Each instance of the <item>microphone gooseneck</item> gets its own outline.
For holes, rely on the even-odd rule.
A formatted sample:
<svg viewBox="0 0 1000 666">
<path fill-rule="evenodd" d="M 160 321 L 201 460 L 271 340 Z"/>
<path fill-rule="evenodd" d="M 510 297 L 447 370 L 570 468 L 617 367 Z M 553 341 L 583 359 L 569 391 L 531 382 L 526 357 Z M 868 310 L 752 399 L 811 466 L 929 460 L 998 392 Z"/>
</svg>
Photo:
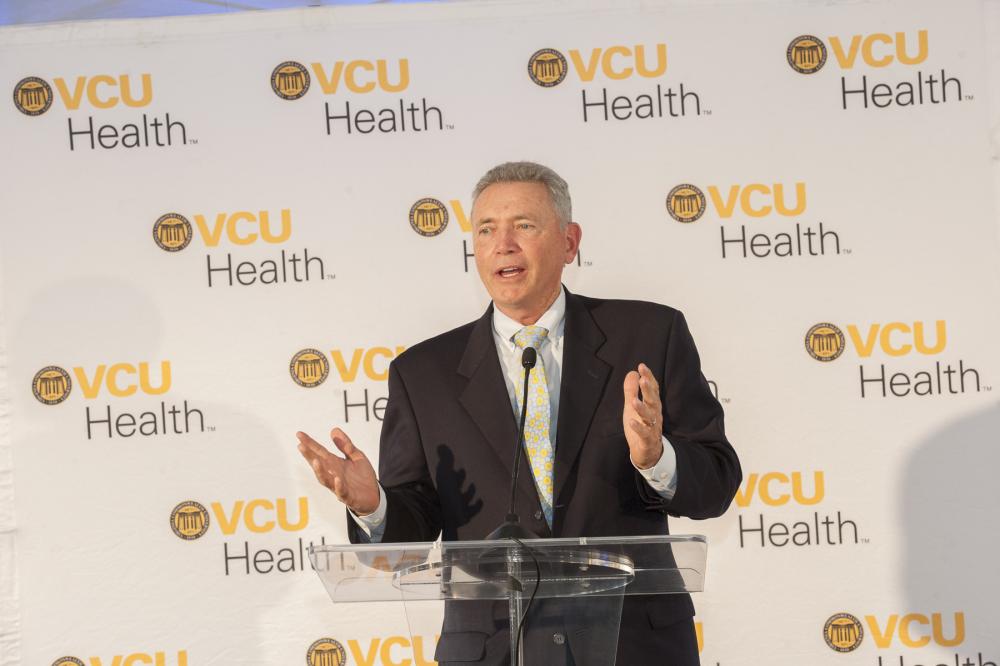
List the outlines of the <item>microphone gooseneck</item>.
<svg viewBox="0 0 1000 666">
<path fill-rule="evenodd" d="M 518 472 L 524 444 L 530 374 L 537 361 L 537 351 L 531 347 L 525 347 L 522 353 L 521 363 L 524 370 L 524 379 L 518 437 L 514 451 L 509 508 L 504 523 L 487 536 L 486 540 L 508 540 L 517 544 L 522 552 L 529 556 L 534 565 L 534 584 L 527 606 L 521 611 L 522 595 L 526 594 L 524 583 L 532 581 L 523 577 L 520 561 L 509 548 L 499 548 L 484 555 L 483 571 L 495 578 L 505 578 L 508 592 L 510 632 L 515 632 L 510 662 L 515 666 L 522 665 L 521 644 L 525 622 L 542 581 L 542 575 L 538 558 L 532 549 L 524 544 L 522 539 L 538 539 L 538 535 L 520 525 L 515 506 Z"/>
<path fill-rule="evenodd" d="M 515 510 L 516 484 L 524 441 L 524 435 L 528 400 L 528 390 L 530 374 L 537 361 L 537 353 L 533 347 L 525 347 L 522 353 L 521 363 L 524 370 L 524 381 L 522 395 L 522 406 L 519 424 L 519 437 L 514 453 L 512 481 L 508 514 L 506 518 L 508 522 L 518 522 L 518 517 Z"/>
<path fill-rule="evenodd" d="M 521 411 L 519 423 L 518 436 L 513 453 L 513 469 L 511 481 L 511 489 L 508 510 L 504 523 L 486 537 L 490 540 L 509 538 L 538 538 L 536 535 L 519 524 L 519 519 L 515 507 L 517 481 L 524 442 L 524 435 L 527 411 L 528 395 L 528 389 L 531 371 L 537 363 L 537 351 L 532 347 L 525 347 L 522 353 L 521 364 L 524 369 L 524 378 Z"/>
</svg>

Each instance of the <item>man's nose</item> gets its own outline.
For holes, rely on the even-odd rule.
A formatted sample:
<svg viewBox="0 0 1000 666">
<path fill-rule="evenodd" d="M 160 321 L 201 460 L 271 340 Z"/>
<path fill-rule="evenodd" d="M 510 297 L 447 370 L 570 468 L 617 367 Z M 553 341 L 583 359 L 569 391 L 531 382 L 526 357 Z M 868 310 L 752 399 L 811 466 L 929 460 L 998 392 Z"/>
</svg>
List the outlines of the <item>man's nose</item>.
<svg viewBox="0 0 1000 666">
<path fill-rule="evenodd" d="M 502 229 L 497 232 L 496 252 L 500 254 L 509 254 L 519 250 L 515 235 L 511 229 Z"/>
</svg>

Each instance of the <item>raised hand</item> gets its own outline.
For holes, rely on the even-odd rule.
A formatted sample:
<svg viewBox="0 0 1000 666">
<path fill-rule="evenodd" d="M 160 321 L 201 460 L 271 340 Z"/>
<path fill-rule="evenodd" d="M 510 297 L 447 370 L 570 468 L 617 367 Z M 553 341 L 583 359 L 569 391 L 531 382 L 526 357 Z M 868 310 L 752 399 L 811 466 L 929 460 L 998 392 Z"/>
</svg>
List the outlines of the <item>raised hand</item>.
<svg viewBox="0 0 1000 666">
<path fill-rule="evenodd" d="M 333 428 L 330 434 L 332 440 L 344 457 L 339 456 L 332 452 L 305 433 L 297 432 L 299 451 L 310 464 L 319 482 L 333 492 L 338 499 L 359 516 L 371 513 L 378 507 L 380 496 L 377 478 L 374 469 L 365 454 L 353 444 L 349 437 L 339 428 Z"/>
<path fill-rule="evenodd" d="M 633 464 L 640 469 L 648 469 L 658 462 L 663 452 L 662 436 L 663 422 L 658 383 L 649 368 L 644 364 L 640 363 L 637 370 L 627 373 L 624 383 L 624 396 L 623 425 Z"/>
</svg>

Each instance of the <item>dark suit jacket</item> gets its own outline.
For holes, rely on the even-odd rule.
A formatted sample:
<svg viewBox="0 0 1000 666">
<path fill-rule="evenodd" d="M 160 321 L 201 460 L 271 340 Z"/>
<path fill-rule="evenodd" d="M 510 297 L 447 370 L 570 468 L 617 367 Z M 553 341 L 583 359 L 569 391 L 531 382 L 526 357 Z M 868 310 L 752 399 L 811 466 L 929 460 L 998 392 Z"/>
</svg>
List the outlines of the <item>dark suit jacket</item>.
<svg viewBox="0 0 1000 666">
<path fill-rule="evenodd" d="M 720 516 L 727 508 L 742 477 L 738 457 L 724 435 L 723 412 L 701 372 L 699 357 L 682 313 L 669 307 L 646 302 L 587 298 L 567 293 L 558 429 L 555 448 L 553 525 L 551 531 L 544 521 L 529 467 L 522 458 L 515 503 L 523 524 L 541 537 L 660 535 L 668 533 L 667 514 L 699 519 Z M 480 540 L 504 521 L 510 494 L 511 456 L 518 432 L 492 334 L 492 304 L 480 319 L 411 347 L 390 364 L 388 405 L 381 434 L 379 476 L 388 500 L 383 542 L 450 540 Z M 678 481 L 675 495 L 668 503 L 650 487 L 632 465 L 622 423 L 624 377 L 641 362 L 650 367 L 659 382 L 664 410 L 664 432 L 676 451 Z M 694 607 L 687 594 L 625 598 L 616 663 L 627 666 L 699 663 L 693 640 L 680 648 L 669 627 L 681 622 L 683 636 L 689 636 Z M 447 612 L 437 658 L 444 662 L 501 663 L 508 635 L 497 636 L 496 611 L 465 605 L 461 613 Z M 352 542 L 366 539 L 351 519 L 347 521 Z M 562 649 L 570 654 L 573 648 L 572 628 Z M 558 655 L 550 655 L 546 663 L 558 663 Z M 664 658 L 677 653 L 675 662 Z"/>
</svg>

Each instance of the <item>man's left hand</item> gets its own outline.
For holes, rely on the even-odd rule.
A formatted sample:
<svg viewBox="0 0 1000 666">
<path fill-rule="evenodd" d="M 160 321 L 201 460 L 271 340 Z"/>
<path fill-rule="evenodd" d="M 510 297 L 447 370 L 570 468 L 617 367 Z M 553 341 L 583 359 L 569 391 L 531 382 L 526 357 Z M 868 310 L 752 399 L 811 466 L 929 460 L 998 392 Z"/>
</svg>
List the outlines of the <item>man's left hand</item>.
<svg viewBox="0 0 1000 666">
<path fill-rule="evenodd" d="M 623 425 L 632 463 L 639 469 L 647 469 L 655 465 L 660 459 L 663 453 L 662 434 L 662 406 L 659 395 L 659 386 L 650 369 L 644 364 L 640 363 L 637 371 L 633 370 L 627 374 L 624 383 L 624 396 Z"/>
</svg>

